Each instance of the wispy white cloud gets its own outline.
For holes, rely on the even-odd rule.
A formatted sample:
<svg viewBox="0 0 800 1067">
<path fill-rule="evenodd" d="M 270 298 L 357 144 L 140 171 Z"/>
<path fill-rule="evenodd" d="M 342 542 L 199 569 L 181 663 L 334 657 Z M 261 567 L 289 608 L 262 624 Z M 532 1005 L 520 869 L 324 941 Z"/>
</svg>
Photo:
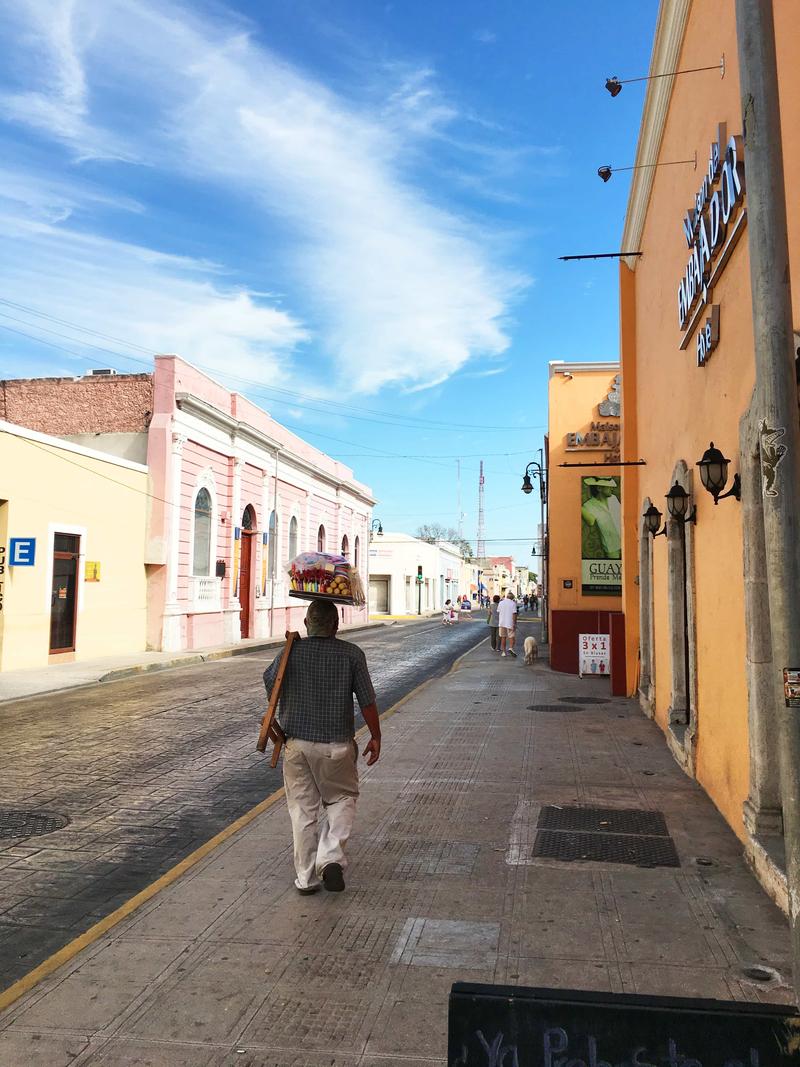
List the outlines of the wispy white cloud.
<svg viewBox="0 0 800 1067">
<path fill-rule="evenodd" d="M 0 214 L 0 270 L 4 276 L 3 298 L 21 307 L 0 303 L 0 324 L 6 334 L 38 337 L 62 357 L 73 352 L 81 370 L 86 370 L 86 359 L 126 370 L 137 369 L 137 361 L 148 361 L 147 353 L 177 352 L 222 375 L 231 370 L 242 377 L 275 381 L 287 377 L 287 358 L 309 335 L 302 325 L 286 312 L 259 304 L 250 293 L 225 284 L 219 269 L 213 263 L 160 253 L 151 249 L 43 223 L 24 223 L 18 218 Z M 126 344 L 89 335 L 64 324 L 69 323 L 119 339 Z M 31 307 L 63 321 L 58 324 L 22 309 Z M 133 356 L 133 364 L 119 357 Z"/>
<path fill-rule="evenodd" d="M 509 305 L 527 280 L 501 267 L 471 222 L 431 200 L 408 176 L 407 157 L 425 139 L 456 120 L 458 110 L 436 91 L 433 73 L 425 66 L 395 82 L 382 107 L 358 107 L 257 43 L 233 17 L 206 17 L 164 0 L 20 0 L 14 22 L 18 60 L 27 65 L 26 86 L 2 92 L 0 104 L 9 116 L 70 145 L 77 158 L 131 160 L 217 186 L 220 195 L 241 197 L 247 229 L 271 243 L 281 234 L 281 257 L 301 316 L 259 304 L 250 293 L 227 294 L 211 276 L 182 278 L 163 262 L 148 279 L 142 254 L 129 254 L 121 267 L 103 244 L 82 247 L 85 280 L 110 271 L 104 290 L 114 284 L 146 311 L 137 329 L 159 348 L 172 343 L 155 335 L 183 332 L 185 356 L 196 360 L 219 336 L 249 364 L 259 361 L 265 343 L 253 334 L 264 328 L 271 341 L 269 367 L 282 360 L 313 331 L 322 354 L 332 359 L 340 376 L 365 393 L 394 382 L 409 388 L 427 388 L 441 382 L 477 356 L 499 356 L 509 345 L 506 322 Z M 46 244 L 55 241 L 56 262 L 66 264 L 66 252 L 78 238 L 53 227 L 37 231 L 39 262 L 46 262 Z M 212 306 L 194 320 L 212 331 L 208 340 L 177 310 L 197 308 L 206 293 Z M 139 300 L 165 285 L 169 297 L 147 304 Z M 77 308 L 80 304 L 79 274 L 68 287 Z M 125 297 L 109 300 L 108 308 L 124 309 Z M 123 321 L 134 329 L 138 316 L 129 310 Z M 112 113 L 109 98 L 125 104 Z"/>
<path fill-rule="evenodd" d="M 486 28 L 477 29 L 473 34 L 473 39 L 479 43 L 484 44 L 491 44 L 497 42 L 497 34 Z"/>
</svg>

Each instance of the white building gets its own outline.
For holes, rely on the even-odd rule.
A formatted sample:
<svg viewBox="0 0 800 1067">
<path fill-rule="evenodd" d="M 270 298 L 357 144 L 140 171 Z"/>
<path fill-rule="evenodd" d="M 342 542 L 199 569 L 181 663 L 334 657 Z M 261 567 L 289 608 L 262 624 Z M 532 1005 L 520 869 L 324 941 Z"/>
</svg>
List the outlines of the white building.
<svg viewBox="0 0 800 1067">
<path fill-rule="evenodd" d="M 477 590 L 477 565 L 464 561 L 458 548 L 446 542 L 427 543 L 405 533 L 387 532 L 374 537 L 369 546 L 369 610 L 371 615 L 430 615 L 441 611 L 446 600 L 465 594 L 471 597 Z"/>
</svg>

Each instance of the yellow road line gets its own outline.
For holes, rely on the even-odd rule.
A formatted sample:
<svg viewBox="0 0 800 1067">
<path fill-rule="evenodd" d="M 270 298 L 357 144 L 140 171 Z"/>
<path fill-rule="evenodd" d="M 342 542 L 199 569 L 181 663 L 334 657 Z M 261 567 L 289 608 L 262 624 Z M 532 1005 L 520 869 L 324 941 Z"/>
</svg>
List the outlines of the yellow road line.
<svg viewBox="0 0 800 1067">
<path fill-rule="evenodd" d="M 272 806 L 285 795 L 283 787 L 260 802 L 194 851 L 129 900 L 49 957 L 27 974 L 0 993 L 0 1013 L 9 1007 L 43 980 L 109 931 L 206 857 L 218 847 Z M 441 676 L 435 676 L 422 682 L 379 716 L 382 722 L 392 716 L 406 703 Z M 479 645 L 475 645 L 452 664 L 447 674 L 454 672 L 466 656 Z M 355 735 L 360 739 L 368 729 L 365 725 Z"/>
</svg>

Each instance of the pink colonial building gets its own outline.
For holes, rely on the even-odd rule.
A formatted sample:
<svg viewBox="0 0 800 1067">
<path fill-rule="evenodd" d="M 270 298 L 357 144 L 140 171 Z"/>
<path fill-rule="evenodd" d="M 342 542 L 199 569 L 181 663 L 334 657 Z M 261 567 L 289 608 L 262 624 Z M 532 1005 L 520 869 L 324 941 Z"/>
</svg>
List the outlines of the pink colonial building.
<svg viewBox="0 0 800 1067">
<path fill-rule="evenodd" d="M 239 394 L 230 392 L 177 356 L 157 356 L 154 374 L 112 375 L 6 381 L 3 402 L 5 419 L 148 464 L 150 482 L 148 533 L 144 564 L 148 581 L 148 648 L 163 650 L 194 649 L 283 634 L 286 629 L 300 629 L 306 604 L 288 596 L 287 562 L 299 552 L 318 549 L 348 555 L 368 588 L 368 545 L 373 498 L 368 488 L 355 480 L 351 470 L 299 438 Z M 367 620 L 367 608 L 342 608 L 344 626 Z"/>
</svg>

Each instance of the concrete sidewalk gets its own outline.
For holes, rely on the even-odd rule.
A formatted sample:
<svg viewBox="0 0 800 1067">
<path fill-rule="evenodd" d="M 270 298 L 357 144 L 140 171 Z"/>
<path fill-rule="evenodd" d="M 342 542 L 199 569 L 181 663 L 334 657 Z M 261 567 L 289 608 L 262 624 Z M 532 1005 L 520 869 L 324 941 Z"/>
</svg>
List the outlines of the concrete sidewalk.
<svg viewBox="0 0 800 1067">
<path fill-rule="evenodd" d="M 51 664 L 43 668 L 6 671 L 0 674 L 0 703 L 42 694 L 115 680 L 139 673 L 192 665 L 280 647 L 285 639 L 281 637 L 247 639 L 233 644 L 216 646 L 197 650 L 177 652 L 152 652 L 142 651 L 129 654 L 82 661 Z M 356 633 L 392 623 L 371 622 L 341 629 L 341 633 Z"/>
<path fill-rule="evenodd" d="M 237 1064 L 258 1067 L 431 1067 L 445 1063 L 448 990 L 455 980 L 711 997 L 749 1001 L 792 1002 L 786 921 L 745 868 L 740 844 L 700 789 L 674 763 L 657 728 L 629 701 L 608 697 L 607 679 L 578 679 L 496 656 L 482 643 L 452 673 L 429 684 L 385 722 L 383 759 L 365 773 L 346 893 L 299 897 L 292 888 L 291 841 L 284 801 L 278 800 L 181 877 L 38 985 L 0 1016 L 0 1064 L 184 1067 Z M 534 840 L 568 847 L 563 828 L 544 836 L 537 824 L 549 814 L 563 827 L 570 804 L 640 810 L 626 838 L 612 835 L 617 814 L 599 812 L 588 835 L 575 839 L 580 857 L 615 846 L 628 859 L 633 847 L 657 849 L 667 860 L 672 839 L 680 866 L 642 867 L 584 858 L 568 861 L 534 857 Z M 642 810 L 664 813 L 665 830 L 660 829 Z"/>
</svg>

